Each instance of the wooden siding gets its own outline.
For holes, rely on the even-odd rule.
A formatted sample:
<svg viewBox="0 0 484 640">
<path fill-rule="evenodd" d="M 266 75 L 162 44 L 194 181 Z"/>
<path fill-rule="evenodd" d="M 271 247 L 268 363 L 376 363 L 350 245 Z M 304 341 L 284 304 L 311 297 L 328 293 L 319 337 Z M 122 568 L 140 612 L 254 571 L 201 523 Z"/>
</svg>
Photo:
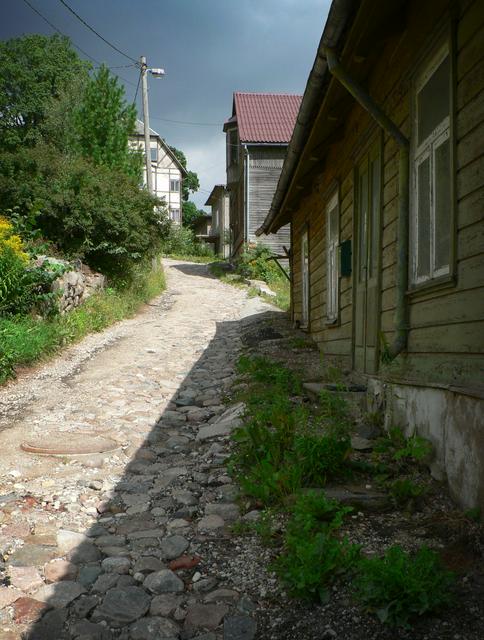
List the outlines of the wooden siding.
<svg viewBox="0 0 484 640">
<path fill-rule="evenodd" d="M 268 147 L 249 147 L 248 210 L 248 242 L 260 242 L 267 246 L 276 254 L 283 254 L 283 246 L 290 247 L 290 230 L 289 225 L 282 228 L 275 234 L 267 235 L 259 238 L 254 234 L 262 224 L 267 216 L 279 178 L 286 152 L 286 146 Z"/>
<path fill-rule="evenodd" d="M 380 370 L 380 375 L 398 381 L 430 382 L 443 385 L 484 386 L 484 47 L 484 6 L 480 0 L 460 2 L 460 13 L 454 22 L 455 108 L 454 132 L 456 155 L 456 218 L 454 279 L 440 288 L 422 289 L 409 294 L 409 323 L 408 350 L 391 365 Z M 340 212 L 340 242 L 353 237 L 354 215 L 354 168 L 377 134 L 374 123 L 355 102 L 346 121 L 343 139 L 331 146 L 309 193 L 301 201 L 293 217 L 293 313 L 295 321 L 301 318 L 300 235 L 308 224 L 310 253 L 310 330 L 327 359 L 347 367 L 353 364 L 353 302 L 352 277 L 340 279 L 339 322 L 335 325 L 326 325 L 326 228 L 324 211 L 332 192 L 331 185 L 339 184 Z M 413 74 L 419 67 L 439 21 L 451 25 L 450 15 L 446 17 L 446 3 L 430 0 L 424 7 L 418 2 L 409 3 L 406 32 L 397 41 L 389 40 L 368 80 L 369 92 L 408 137 L 411 133 L 411 84 Z M 390 343 L 394 336 L 397 216 L 398 212 L 398 146 L 385 134 L 383 143 L 381 281 L 381 333 L 383 341 Z"/>
</svg>

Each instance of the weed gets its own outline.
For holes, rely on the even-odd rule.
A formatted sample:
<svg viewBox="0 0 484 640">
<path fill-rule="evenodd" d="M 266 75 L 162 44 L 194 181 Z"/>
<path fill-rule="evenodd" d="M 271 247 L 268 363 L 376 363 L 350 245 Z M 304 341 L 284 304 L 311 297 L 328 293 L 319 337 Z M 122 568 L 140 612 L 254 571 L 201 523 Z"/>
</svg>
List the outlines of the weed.
<svg viewBox="0 0 484 640">
<path fill-rule="evenodd" d="M 474 508 L 468 509 L 464 514 L 467 518 L 475 522 L 475 523 L 479 523 L 481 522 L 482 514 L 481 510 L 478 506 Z"/>
<path fill-rule="evenodd" d="M 302 349 L 313 350 L 317 349 L 316 344 L 312 341 L 306 338 L 296 337 L 292 339 L 291 338 L 290 343 L 291 347 L 295 349 Z"/>
<path fill-rule="evenodd" d="M 390 493 L 395 504 L 399 507 L 405 507 L 411 509 L 413 508 L 414 501 L 424 493 L 425 488 L 415 483 L 410 479 L 405 478 L 403 479 L 398 479 L 393 482 L 390 487 Z"/>
<path fill-rule="evenodd" d="M 344 517 L 351 509 L 341 507 L 336 501 L 328 500 L 323 494 L 309 493 L 298 496 L 292 511 L 292 516 L 287 526 L 284 538 L 284 552 L 274 563 L 273 567 L 292 595 L 308 599 L 318 599 L 323 602 L 328 600 L 329 594 L 328 587 L 337 577 L 354 567 L 359 557 L 360 547 L 350 544 L 346 539 L 340 540 L 335 534 L 341 525 Z"/>
<path fill-rule="evenodd" d="M 389 455 L 394 461 L 401 462 L 421 462 L 430 457 L 432 452 L 432 444 L 427 440 L 415 434 L 406 440 L 401 428 L 395 427 L 391 428 L 386 436 L 378 439 L 376 444 L 374 450 L 377 455 Z"/>
<path fill-rule="evenodd" d="M 319 428 L 310 427 L 294 436 L 294 451 L 297 464 L 301 470 L 301 475 L 305 486 L 321 486 L 325 484 L 328 478 L 333 478 L 343 474 L 345 470 L 345 464 L 351 450 L 350 438 L 348 432 L 335 433 L 330 429 L 323 431 Z"/>
<path fill-rule="evenodd" d="M 444 569 L 437 554 L 427 548 L 422 548 L 412 557 L 398 546 L 394 546 L 387 551 L 383 558 L 363 558 L 359 564 L 359 574 L 356 580 L 357 590 L 357 597 L 369 611 L 375 612 L 381 622 L 395 626 L 408 626 L 411 618 L 439 609 L 451 601 L 450 588 L 453 582 L 453 574 Z"/>
</svg>

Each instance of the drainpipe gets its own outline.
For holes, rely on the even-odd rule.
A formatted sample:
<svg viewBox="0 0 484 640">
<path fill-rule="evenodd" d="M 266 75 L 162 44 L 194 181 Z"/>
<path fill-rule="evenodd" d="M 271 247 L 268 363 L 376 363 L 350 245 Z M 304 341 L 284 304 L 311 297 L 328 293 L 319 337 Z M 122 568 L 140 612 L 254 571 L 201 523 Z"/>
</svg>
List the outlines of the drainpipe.
<svg viewBox="0 0 484 640">
<path fill-rule="evenodd" d="M 399 201 L 397 243 L 396 307 L 395 316 L 395 337 L 386 354 L 389 361 L 396 358 L 406 347 L 408 334 L 406 293 L 408 284 L 408 248 L 409 226 L 409 140 L 405 137 L 397 126 L 374 101 L 370 96 L 348 73 L 341 65 L 334 50 L 329 47 L 323 47 L 329 71 L 349 92 L 356 100 L 391 137 L 396 141 L 400 148 L 399 161 Z"/>
</svg>

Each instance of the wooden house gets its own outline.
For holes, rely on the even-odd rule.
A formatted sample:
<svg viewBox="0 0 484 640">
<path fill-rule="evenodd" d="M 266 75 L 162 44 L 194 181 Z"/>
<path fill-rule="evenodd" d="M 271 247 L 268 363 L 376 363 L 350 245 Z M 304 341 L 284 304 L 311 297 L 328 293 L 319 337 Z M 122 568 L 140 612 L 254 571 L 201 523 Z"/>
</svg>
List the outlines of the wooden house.
<svg viewBox="0 0 484 640">
<path fill-rule="evenodd" d="M 434 475 L 448 478 L 452 494 L 468 507 L 484 506 L 484 3 L 479 0 L 333 0 L 302 102 L 293 135 L 269 213 L 258 233 L 275 233 L 290 222 L 292 253 L 292 314 L 295 321 L 313 335 L 327 362 L 342 368 L 367 385 L 370 407 L 382 409 L 387 426 L 397 425 L 430 439 L 435 447 Z"/>
<path fill-rule="evenodd" d="M 155 195 L 165 202 L 170 219 L 177 225 L 182 225 L 182 182 L 186 171 L 166 142 L 157 132 L 150 128 L 150 145 L 153 191 Z M 144 153 L 145 146 L 144 135 L 144 126 L 142 121 L 137 120 L 134 134 L 130 136 L 129 143 L 132 148 L 139 149 Z M 145 164 L 143 164 L 143 184 L 146 185 L 146 171 Z"/>
<path fill-rule="evenodd" d="M 230 256 L 230 232 L 229 209 L 229 196 L 225 185 L 214 185 L 214 187 L 204 205 L 211 207 L 212 215 L 212 224 L 211 235 L 215 238 L 214 245 L 214 250 L 217 255 L 226 258 Z"/>
<path fill-rule="evenodd" d="M 233 99 L 232 117 L 224 124 L 226 140 L 227 189 L 229 194 L 230 204 L 231 255 L 236 255 L 241 252 L 246 244 L 257 241 L 255 234 L 267 215 L 278 180 L 301 100 L 301 96 L 282 94 L 246 93 L 235 92 Z M 268 235 L 261 241 L 275 253 L 283 254 L 283 246 L 289 248 L 290 240 L 289 226 L 284 226 L 275 233 Z"/>
</svg>

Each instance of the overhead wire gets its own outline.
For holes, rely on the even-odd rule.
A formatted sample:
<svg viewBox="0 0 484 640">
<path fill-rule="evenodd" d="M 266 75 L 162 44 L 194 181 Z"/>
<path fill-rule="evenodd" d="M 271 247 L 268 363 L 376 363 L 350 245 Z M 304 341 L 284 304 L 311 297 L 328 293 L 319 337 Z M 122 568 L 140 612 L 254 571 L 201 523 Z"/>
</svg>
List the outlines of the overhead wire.
<svg viewBox="0 0 484 640">
<path fill-rule="evenodd" d="M 138 64 L 138 60 L 127 54 L 110 42 L 105 38 L 90 25 L 64 0 L 59 0 L 59 2 L 69 10 L 81 23 L 115 51 L 116 51 L 122 55 L 136 64 Z"/>
<path fill-rule="evenodd" d="M 93 68 L 99 68 L 104 65 L 100 61 L 93 57 L 72 41 L 72 39 L 64 33 L 57 27 L 47 18 L 35 7 L 31 4 L 29 0 L 23 0 L 25 4 L 41 18 L 55 31 L 61 35 L 68 38 L 74 47 L 93 62 L 94 62 L 99 66 Z M 133 65 L 128 65 L 108 67 L 109 69 L 113 69 L 133 67 L 138 65 L 131 64 Z M 135 84 L 129 80 L 118 74 L 115 74 L 122 80 L 128 84 L 135 86 Z"/>
</svg>

